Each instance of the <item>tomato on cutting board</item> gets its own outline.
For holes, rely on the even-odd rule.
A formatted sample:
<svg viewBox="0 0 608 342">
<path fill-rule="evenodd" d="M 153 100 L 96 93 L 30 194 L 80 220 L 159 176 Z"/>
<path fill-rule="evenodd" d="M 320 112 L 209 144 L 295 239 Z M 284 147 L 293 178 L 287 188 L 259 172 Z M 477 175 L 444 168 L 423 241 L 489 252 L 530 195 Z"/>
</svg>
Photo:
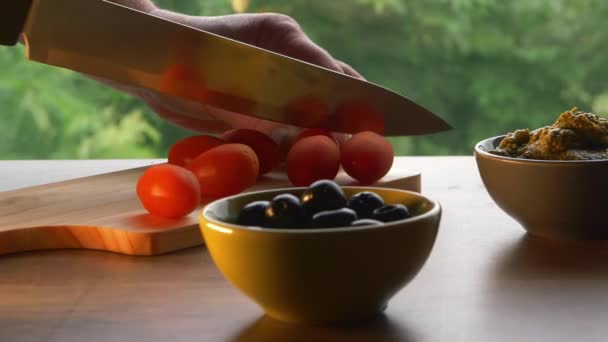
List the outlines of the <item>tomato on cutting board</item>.
<svg viewBox="0 0 608 342">
<path fill-rule="evenodd" d="M 221 137 L 224 140 L 230 143 L 244 144 L 254 150 L 259 162 L 259 175 L 263 175 L 269 172 L 276 167 L 277 167 L 280 162 L 281 156 L 279 146 L 272 138 L 265 134 L 256 130 L 250 129 L 234 129 L 224 133 Z"/>
<path fill-rule="evenodd" d="M 155 215 L 167 218 L 177 218 L 185 216 L 189 214 L 197 208 L 200 203 L 200 191 L 199 184 L 193 173 L 182 167 L 169 164 L 162 164 L 149 167 L 139 179 L 136 188 L 137 194 L 141 203 L 148 212 Z"/>
<path fill-rule="evenodd" d="M 171 146 L 168 153 L 168 163 L 184 167 L 187 167 L 190 162 L 201 154 L 224 143 L 221 139 L 207 135 L 199 135 L 185 138 L 180 140 Z"/>
<path fill-rule="evenodd" d="M 192 171 L 200 184 L 201 196 L 208 198 L 218 198 L 239 193 L 252 186 L 256 183 L 259 171 L 259 162 L 254 150 L 247 146 L 242 144 L 235 144 L 229 143 L 211 149 L 195 158 L 189 165 L 188 169 Z"/>
<path fill-rule="evenodd" d="M 323 179 L 333 180 L 336 176 L 340 167 L 340 152 L 338 147 L 334 140 L 322 135 L 305 138 L 295 143 L 291 148 L 287 156 L 286 165 L 288 178 L 294 186 L 308 186 L 314 182 Z"/>
<path fill-rule="evenodd" d="M 313 128 L 311 129 L 305 129 L 300 132 L 296 138 L 295 137 L 294 143 L 299 141 L 305 138 L 314 136 L 318 136 L 320 135 L 325 136 L 335 141 L 336 141 L 331 131 L 324 129 L 317 128 Z"/>
<path fill-rule="evenodd" d="M 392 146 L 388 140 L 379 134 L 372 132 L 362 132 L 357 134 L 341 145 L 341 165 L 346 173 L 363 185 L 369 185 L 379 180 L 387 174 L 392 166 L 394 158 L 394 151 Z"/>
</svg>

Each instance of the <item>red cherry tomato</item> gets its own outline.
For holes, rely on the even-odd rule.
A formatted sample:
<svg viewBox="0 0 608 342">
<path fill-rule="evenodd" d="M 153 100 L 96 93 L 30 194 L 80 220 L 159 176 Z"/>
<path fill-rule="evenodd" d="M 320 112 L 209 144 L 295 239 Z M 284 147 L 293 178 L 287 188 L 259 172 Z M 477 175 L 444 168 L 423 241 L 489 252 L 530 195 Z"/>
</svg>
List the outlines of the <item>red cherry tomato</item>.
<svg viewBox="0 0 608 342">
<path fill-rule="evenodd" d="M 172 145 L 168 154 L 168 163 L 180 166 L 187 167 L 190 162 L 201 154 L 212 148 L 223 144 L 225 142 L 213 136 L 203 135 L 198 135 L 185 138 Z"/>
<path fill-rule="evenodd" d="M 372 132 L 363 132 L 356 134 L 342 145 L 341 150 L 341 163 L 344 170 L 347 174 L 358 181 L 363 185 L 368 185 L 377 181 L 387 174 L 392 166 L 394 158 L 394 153 L 393 148 L 389 141 L 379 134 Z"/>
<path fill-rule="evenodd" d="M 255 152 L 248 146 L 241 144 L 226 144 L 213 148 L 199 156 L 190 163 L 188 167 L 194 174 L 199 182 L 202 196 L 210 198 L 218 198 L 239 193 L 255 184 L 258 176 L 259 168 L 259 163 Z"/>
<path fill-rule="evenodd" d="M 195 176 L 188 170 L 179 166 L 167 164 L 162 164 L 149 167 L 139 179 L 136 188 L 137 194 L 141 203 L 148 212 L 155 215 L 167 218 L 178 218 L 189 214 L 198 207 L 200 200 L 200 191 L 199 184 Z"/>
<path fill-rule="evenodd" d="M 302 131 L 301 131 L 299 135 L 295 139 L 294 143 L 305 138 L 313 136 L 318 136 L 320 135 L 325 136 L 335 141 L 335 139 L 330 131 L 323 129 L 306 129 Z"/>
<path fill-rule="evenodd" d="M 230 143 L 237 143 L 246 145 L 252 148 L 258 157 L 259 163 L 259 174 L 262 175 L 267 173 L 273 169 L 279 164 L 281 157 L 279 146 L 272 138 L 258 131 L 250 129 L 235 129 L 224 133 L 221 138 Z"/>
<path fill-rule="evenodd" d="M 340 152 L 336 142 L 325 136 L 313 136 L 302 139 L 293 145 L 288 154 L 286 163 L 288 179 L 296 186 L 307 186 L 318 180 L 325 179 L 333 180 L 336 176 L 339 170 L 340 164 Z"/>
</svg>

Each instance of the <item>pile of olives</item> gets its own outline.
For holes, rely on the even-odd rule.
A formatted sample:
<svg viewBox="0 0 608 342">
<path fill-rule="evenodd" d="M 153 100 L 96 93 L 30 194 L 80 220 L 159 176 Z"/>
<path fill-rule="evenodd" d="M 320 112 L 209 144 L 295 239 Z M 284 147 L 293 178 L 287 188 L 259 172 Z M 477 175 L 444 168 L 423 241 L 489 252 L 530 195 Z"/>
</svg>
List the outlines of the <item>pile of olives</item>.
<svg viewBox="0 0 608 342">
<path fill-rule="evenodd" d="M 289 193 L 279 194 L 270 201 L 255 201 L 247 204 L 240 211 L 237 221 L 239 225 L 273 228 L 324 228 L 358 226 L 369 226 L 380 225 L 389 222 L 408 218 L 412 216 L 409 209 L 401 204 L 385 204 L 383 198 L 374 192 L 368 191 L 360 192 L 347 199 L 342 189 L 335 182 L 328 180 L 321 180 L 312 184 L 298 197 Z"/>
</svg>

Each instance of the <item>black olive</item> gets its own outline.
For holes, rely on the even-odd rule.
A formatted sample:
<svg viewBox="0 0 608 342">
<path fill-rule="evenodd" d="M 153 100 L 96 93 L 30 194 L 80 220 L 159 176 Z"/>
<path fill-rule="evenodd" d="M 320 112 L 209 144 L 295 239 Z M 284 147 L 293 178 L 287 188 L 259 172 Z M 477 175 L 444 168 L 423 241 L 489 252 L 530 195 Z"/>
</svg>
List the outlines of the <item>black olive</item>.
<svg viewBox="0 0 608 342">
<path fill-rule="evenodd" d="M 351 224 L 351 226 L 380 226 L 384 224 L 383 222 L 377 220 L 369 219 L 358 219 L 360 220 L 353 221 Z"/>
<path fill-rule="evenodd" d="M 312 219 L 312 223 L 313 227 L 317 228 L 321 228 L 344 227 L 349 226 L 353 221 L 357 220 L 357 215 L 353 210 L 346 208 L 341 208 L 341 209 L 322 211 L 314 215 Z"/>
<path fill-rule="evenodd" d="M 306 221 L 305 211 L 297 196 L 286 193 L 275 196 L 270 203 L 270 205 L 265 212 L 265 221 L 267 227 L 276 228 L 300 228 Z"/>
<path fill-rule="evenodd" d="M 401 204 L 397 204 L 395 205 L 387 205 L 380 208 L 374 210 L 371 218 L 380 221 L 385 222 L 389 222 L 404 219 L 411 217 L 411 215 L 407 207 Z"/>
<path fill-rule="evenodd" d="M 328 180 L 321 180 L 313 183 L 303 192 L 300 198 L 308 216 L 310 217 L 322 211 L 332 210 L 342 208 L 346 206 L 346 199 L 343 191 L 335 182 Z"/>
<path fill-rule="evenodd" d="M 364 191 L 356 194 L 351 197 L 348 202 L 348 207 L 356 212 L 359 218 L 370 218 L 374 210 L 383 206 L 384 202 L 383 198 L 377 194 L 373 192 L 368 191 Z"/>
<path fill-rule="evenodd" d="M 247 226 L 256 226 L 263 227 L 266 221 L 265 214 L 266 210 L 270 207 L 270 201 L 255 201 L 246 205 L 241 209 L 237 220 L 237 224 Z"/>
</svg>

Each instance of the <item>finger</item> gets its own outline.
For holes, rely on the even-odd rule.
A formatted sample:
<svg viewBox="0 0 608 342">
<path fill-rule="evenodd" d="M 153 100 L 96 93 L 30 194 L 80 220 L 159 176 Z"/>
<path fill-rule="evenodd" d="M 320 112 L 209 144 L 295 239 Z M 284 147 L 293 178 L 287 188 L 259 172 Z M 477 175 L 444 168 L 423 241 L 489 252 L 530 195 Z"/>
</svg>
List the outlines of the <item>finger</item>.
<svg viewBox="0 0 608 342">
<path fill-rule="evenodd" d="M 344 74 L 357 78 L 364 80 L 366 79 L 353 68 L 349 65 L 344 62 L 338 60 L 336 61 L 339 66 Z"/>
<path fill-rule="evenodd" d="M 271 13 L 258 13 L 254 14 L 239 14 L 221 17 L 209 18 L 195 17 L 191 23 L 195 26 L 220 35 L 266 49 L 296 59 L 320 66 L 335 71 L 342 72 L 341 68 L 328 52 L 316 44 L 306 35 L 297 22 L 288 16 Z"/>
<path fill-rule="evenodd" d="M 214 119 L 197 119 L 178 114 L 177 112 L 170 110 L 163 105 L 161 101 L 155 100 L 154 96 L 150 96 L 149 92 L 135 90 L 134 88 L 114 81 L 88 75 L 89 77 L 98 81 L 99 82 L 130 94 L 143 100 L 151 110 L 155 112 L 158 116 L 180 127 L 195 131 L 201 132 L 220 133 L 230 129 L 229 125 L 221 121 Z"/>
<path fill-rule="evenodd" d="M 286 44 L 279 48 L 277 52 L 293 58 L 298 59 L 313 64 L 332 70 L 342 72 L 342 70 L 338 64 L 330 55 L 330 54 L 310 40 L 303 32 L 295 32 L 293 37 L 286 38 Z"/>
</svg>

